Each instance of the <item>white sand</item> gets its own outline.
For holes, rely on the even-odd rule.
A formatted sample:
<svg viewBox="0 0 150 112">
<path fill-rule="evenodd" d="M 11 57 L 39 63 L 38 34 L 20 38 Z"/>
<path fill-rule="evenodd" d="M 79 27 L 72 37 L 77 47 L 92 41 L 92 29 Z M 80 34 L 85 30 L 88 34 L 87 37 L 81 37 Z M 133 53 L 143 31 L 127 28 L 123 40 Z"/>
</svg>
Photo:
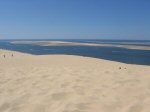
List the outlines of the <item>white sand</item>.
<svg viewBox="0 0 150 112">
<path fill-rule="evenodd" d="M 126 64 L 98 59 L 77 56 L 57 55 L 48 55 L 38 56 L 20 53 L 12 51 L 8 51 L 0 50 L 0 112 L 150 112 L 150 66 L 134 65 Z M 1 57 L 5 53 L 6 58 Z M 13 52 L 14 57 L 10 57 Z M 118 68 L 121 67 L 121 69 Z"/>
</svg>

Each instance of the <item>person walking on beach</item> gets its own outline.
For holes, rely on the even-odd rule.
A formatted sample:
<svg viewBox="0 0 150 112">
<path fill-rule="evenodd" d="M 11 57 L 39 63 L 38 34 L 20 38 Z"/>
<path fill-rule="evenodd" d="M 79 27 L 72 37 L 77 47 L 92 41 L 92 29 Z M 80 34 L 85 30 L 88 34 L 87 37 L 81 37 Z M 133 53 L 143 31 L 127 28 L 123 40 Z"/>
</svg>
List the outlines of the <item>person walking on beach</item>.
<svg viewBox="0 0 150 112">
<path fill-rule="evenodd" d="M 4 53 L 3 57 L 5 58 L 6 57 Z"/>
<path fill-rule="evenodd" d="M 12 56 L 13 58 L 13 53 Z"/>
</svg>

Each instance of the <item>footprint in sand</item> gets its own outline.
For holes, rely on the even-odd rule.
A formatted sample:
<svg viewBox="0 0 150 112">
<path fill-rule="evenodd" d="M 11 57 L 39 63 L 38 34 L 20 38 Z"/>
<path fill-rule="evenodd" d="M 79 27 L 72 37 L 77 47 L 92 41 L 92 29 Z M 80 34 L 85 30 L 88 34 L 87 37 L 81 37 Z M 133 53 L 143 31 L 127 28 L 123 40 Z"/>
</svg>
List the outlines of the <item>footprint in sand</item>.
<svg viewBox="0 0 150 112">
<path fill-rule="evenodd" d="M 0 69 L 0 74 L 4 72 L 2 71 L 4 70 Z"/>
<path fill-rule="evenodd" d="M 40 104 L 30 104 L 26 106 L 22 109 L 23 110 L 19 112 L 46 112 L 46 107 L 44 105 Z"/>
<path fill-rule="evenodd" d="M 90 108 L 90 104 L 88 103 L 78 103 L 80 104 L 76 104 L 76 108 L 79 110 L 83 110 L 81 111 L 85 110 L 88 110 Z"/>
<path fill-rule="evenodd" d="M 51 95 L 52 99 L 56 101 L 65 100 L 68 98 L 70 98 L 71 94 L 69 93 L 62 92 L 58 93 L 55 93 Z"/>
<path fill-rule="evenodd" d="M 31 68 L 30 74 L 31 73 L 35 73 L 40 70 L 37 68 L 33 68 L 35 67 Z"/>
<path fill-rule="evenodd" d="M 18 75 L 26 75 L 24 71 L 20 70 L 19 70 L 15 73 Z"/>
<path fill-rule="evenodd" d="M 75 109 L 77 110 L 70 111 L 73 112 L 86 112 L 81 110 Z"/>
<path fill-rule="evenodd" d="M 10 104 L 9 103 L 5 103 L 1 105 L 0 108 L 0 112 L 3 112 L 9 109 L 10 108 Z"/>
<path fill-rule="evenodd" d="M 50 75 L 46 74 L 47 75 L 43 75 L 40 77 L 46 79 L 50 77 Z"/>
<path fill-rule="evenodd" d="M 70 84 L 70 82 L 66 82 L 62 84 L 61 87 L 64 88 L 68 87 Z"/>
<path fill-rule="evenodd" d="M 85 95 L 85 88 L 81 86 L 74 86 L 72 87 L 78 95 Z"/>
<path fill-rule="evenodd" d="M 138 104 L 137 104 L 132 106 L 131 106 L 128 112 L 142 112 L 142 108 L 143 110 L 142 105 Z"/>
<path fill-rule="evenodd" d="M 111 71 L 106 71 L 103 73 L 109 74 L 110 72 Z"/>
<path fill-rule="evenodd" d="M 80 103 L 72 105 L 72 108 L 68 109 L 67 107 L 63 112 L 85 112 L 89 110 L 90 110 L 90 105 L 91 107 L 90 103 Z"/>
</svg>

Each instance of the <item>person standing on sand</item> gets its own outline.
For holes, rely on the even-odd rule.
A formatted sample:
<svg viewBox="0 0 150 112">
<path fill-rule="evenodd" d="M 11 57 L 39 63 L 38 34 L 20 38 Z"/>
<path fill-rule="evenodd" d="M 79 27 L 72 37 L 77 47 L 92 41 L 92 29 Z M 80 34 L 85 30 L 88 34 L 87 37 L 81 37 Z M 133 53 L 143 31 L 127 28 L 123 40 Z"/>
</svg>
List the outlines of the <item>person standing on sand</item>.
<svg viewBox="0 0 150 112">
<path fill-rule="evenodd" d="M 12 56 L 13 58 L 13 53 Z"/>
<path fill-rule="evenodd" d="M 4 53 L 3 57 L 5 58 L 6 57 Z"/>
</svg>

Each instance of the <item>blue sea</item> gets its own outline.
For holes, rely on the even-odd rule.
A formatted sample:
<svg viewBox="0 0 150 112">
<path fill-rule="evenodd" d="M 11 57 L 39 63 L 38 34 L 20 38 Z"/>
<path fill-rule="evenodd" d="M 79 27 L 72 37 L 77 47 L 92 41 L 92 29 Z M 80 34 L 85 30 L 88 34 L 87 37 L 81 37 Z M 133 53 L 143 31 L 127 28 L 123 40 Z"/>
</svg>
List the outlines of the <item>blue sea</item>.
<svg viewBox="0 0 150 112">
<path fill-rule="evenodd" d="M 73 55 L 77 55 L 82 56 L 91 57 L 109 60 L 121 62 L 130 64 L 149 65 L 150 65 L 150 50 L 137 50 L 115 47 L 111 47 L 93 46 L 43 46 L 35 45 L 17 44 L 13 44 L 9 42 L 13 41 L 15 40 L 0 40 L 0 49 L 3 49 L 17 51 L 25 53 L 33 54 L 37 55 L 52 54 L 60 54 Z M 102 43 L 120 45 L 128 45 L 145 46 L 150 46 L 150 39 L 149 41 L 147 40 L 104 40 L 80 39 L 74 39 L 70 40 L 64 39 L 60 39 L 62 40 L 54 40 L 57 41 L 78 42 L 87 43 Z M 40 40 L 31 40 L 34 41 L 42 41 Z M 46 41 L 46 39 L 43 40 Z"/>
</svg>

